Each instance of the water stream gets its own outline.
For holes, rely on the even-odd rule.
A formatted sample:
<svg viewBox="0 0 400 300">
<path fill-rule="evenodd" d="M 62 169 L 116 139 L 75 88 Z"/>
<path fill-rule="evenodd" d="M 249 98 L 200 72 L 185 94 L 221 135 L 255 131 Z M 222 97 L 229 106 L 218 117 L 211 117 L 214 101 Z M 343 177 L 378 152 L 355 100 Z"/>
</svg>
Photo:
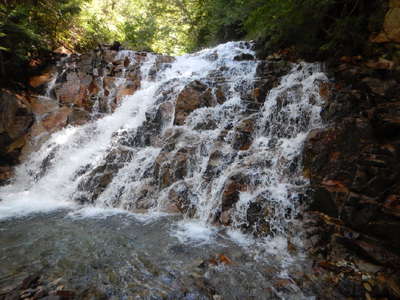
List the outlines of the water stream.
<svg viewBox="0 0 400 300">
<path fill-rule="evenodd" d="M 193 54 L 177 57 L 160 65 L 156 55 L 149 54 L 138 63 L 134 51 L 121 51 L 118 59 L 130 59 L 115 84 L 115 93 L 123 86 L 129 66 L 140 63 L 141 87 L 131 96 L 126 96 L 114 110 L 108 96 L 106 112 L 101 112 L 101 104 L 94 104 L 93 121 L 81 126 L 68 127 L 54 134 L 16 170 L 15 181 L 0 189 L 0 282 L 9 283 L 34 270 L 43 270 L 53 279 L 60 277 L 72 288 L 79 289 L 94 286 L 110 298 L 121 299 L 212 299 L 213 295 L 221 295 L 223 299 L 310 299 L 321 292 L 314 282 L 300 288 L 297 282 L 310 267 L 310 263 L 302 252 L 301 223 L 298 219 L 308 181 L 302 177 L 301 152 L 303 143 L 310 130 L 321 126 L 320 113 L 322 101 L 319 92 L 319 83 L 328 80 L 317 64 L 293 64 L 261 104 L 252 100 L 260 62 L 254 59 L 242 60 L 237 58 L 244 55 L 255 56 L 248 43 L 232 42 Z M 229 263 L 208 264 L 209 259 L 222 254 L 229 258 Z M 196 93 L 206 105 L 193 104 L 192 93 Z M 182 103 L 193 107 L 191 113 L 182 114 Z M 286 280 L 286 284 L 277 286 L 278 280 Z M 55 79 L 50 85 L 52 90 L 57 83 Z"/>
</svg>

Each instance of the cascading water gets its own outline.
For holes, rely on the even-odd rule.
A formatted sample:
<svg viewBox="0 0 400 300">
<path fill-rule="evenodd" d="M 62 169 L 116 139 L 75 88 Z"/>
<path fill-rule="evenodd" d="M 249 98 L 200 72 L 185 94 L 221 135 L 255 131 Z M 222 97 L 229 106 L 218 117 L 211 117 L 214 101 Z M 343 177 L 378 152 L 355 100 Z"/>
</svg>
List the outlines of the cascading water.
<svg viewBox="0 0 400 300">
<path fill-rule="evenodd" d="M 14 183 L 0 189 L 0 219 L 61 208 L 79 209 L 83 207 L 115 208 L 148 214 L 156 212 L 183 213 L 185 218 L 174 225 L 173 233 L 182 241 L 193 239 L 201 244 L 218 230 L 213 225 L 220 224 L 262 237 L 286 238 L 293 229 L 300 202 L 300 195 L 304 193 L 307 182 L 302 176 L 301 159 L 302 145 L 309 131 L 321 125 L 319 113 L 322 102 L 319 92 L 319 84 L 327 79 L 316 64 L 294 64 L 262 101 L 254 100 L 260 65 L 248 43 L 232 42 L 194 54 L 175 58 L 160 64 L 156 55 L 148 54 L 137 61 L 135 52 L 121 51 L 116 58 L 127 62 L 111 93 L 101 89 L 97 95 L 106 100 L 106 108 L 102 110 L 100 101 L 95 102 L 92 111 L 93 121 L 81 126 L 68 127 L 52 135 L 37 153 L 33 153 L 17 170 Z M 140 63 L 140 88 L 133 95 L 125 97 L 114 110 L 112 100 L 126 80 L 126 69 Z M 238 231 L 228 231 L 233 238 L 238 237 Z M 105 77 L 99 76 L 100 86 L 104 86 Z"/>
</svg>

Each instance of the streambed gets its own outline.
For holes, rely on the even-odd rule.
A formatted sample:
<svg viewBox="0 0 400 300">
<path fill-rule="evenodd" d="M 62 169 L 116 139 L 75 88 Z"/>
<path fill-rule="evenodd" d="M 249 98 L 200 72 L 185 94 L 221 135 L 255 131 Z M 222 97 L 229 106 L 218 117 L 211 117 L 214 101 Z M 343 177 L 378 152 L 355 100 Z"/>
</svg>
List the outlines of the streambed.
<svg viewBox="0 0 400 300">
<path fill-rule="evenodd" d="M 290 256 L 279 247 L 284 247 L 276 240 L 264 245 L 254 243 L 239 234 L 202 226 L 194 222 L 183 221 L 177 215 L 154 216 L 136 215 L 119 212 L 84 209 L 76 212 L 65 210 L 43 214 L 36 214 L 20 218 L 0 220 L 0 289 L 5 289 L 20 282 L 27 276 L 38 272 L 49 282 L 56 280 L 66 289 L 73 290 L 78 294 L 90 289 L 108 299 L 313 299 L 313 295 L 320 292 L 313 282 L 305 282 L 304 274 L 310 271 L 311 263 L 301 255 Z M 296 282 L 303 281 L 304 286 L 301 290 Z"/>
</svg>

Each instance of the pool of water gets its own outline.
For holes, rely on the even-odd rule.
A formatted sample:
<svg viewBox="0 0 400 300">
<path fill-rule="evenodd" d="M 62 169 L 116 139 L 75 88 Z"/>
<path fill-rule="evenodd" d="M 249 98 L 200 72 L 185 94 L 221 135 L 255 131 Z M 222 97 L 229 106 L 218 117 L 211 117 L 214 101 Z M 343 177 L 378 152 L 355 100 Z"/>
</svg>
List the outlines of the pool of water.
<svg viewBox="0 0 400 300">
<path fill-rule="evenodd" d="M 86 208 L 79 210 L 61 210 L 54 212 L 0 220 L 0 290 L 21 280 L 29 274 L 40 272 L 49 281 L 58 279 L 68 288 L 79 292 L 89 288 L 98 290 L 107 299 L 313 299 L 315 295 L 321 294 L 321 288 L 306 275 L 311 272 L 312 263 L 304 255 L 293 253 L 289 255 L 283 240 L 255 241 L 238 233 L 202 225 L 193 221 L 187 221 L 176 215 L 142 215 Z"/>
</svg>

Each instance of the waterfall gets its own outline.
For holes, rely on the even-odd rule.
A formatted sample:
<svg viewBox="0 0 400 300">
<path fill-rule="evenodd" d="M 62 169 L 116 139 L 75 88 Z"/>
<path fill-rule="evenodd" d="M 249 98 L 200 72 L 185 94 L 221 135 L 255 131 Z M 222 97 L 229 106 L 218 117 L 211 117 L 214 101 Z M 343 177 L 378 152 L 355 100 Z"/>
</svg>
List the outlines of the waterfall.
<svg viewBox="0 0 400 300">
<path fill-rule="evenodd" d="M 102 109 L 99 101 L 92 108 L 92 121 L 80 126 L 70 126 L 55 133 L 34 153 L 16 169 L 16 177 L 11 184 L 0 189 L 0 218 L 4 218 L 63 208 L 75 209 L 84 206 L 115 208 L 144 213 L 156 212 L 181 213 L 189 220 L 202 224 L 222 224 L 258 236 L 285 235 L 295 221 L 307 181 L 302 175 L 301 156 L 302 145 L 309 131 L 321 126 L 320 113 L 322 101 L 319 91 L 320 82 L 328 80 L 317 64 L 292 64 L 285 75 L 271 89 L 264 100 L 254 100 L 261 62 L 254 59 L 255 54 L 247 42 L 230 42 L 214 48 L 175 58 L 160 65 L 157 54 L 146 54 L 140 63 L 140 88 L 132 95 L 124 97 L 119 105 L 112 108 L 111 95 L 99 90 L 99 98 L 106 99 L 106 109 Z M 136 52 L 120 51 L 117 59 L 130 61 L 125 68 L 135 63 Z M 114 85 L 114 95 L 124 83 L 126 74 L 123 68 L 119 80 Z M 99 76 L 98 80 L 105 81 L 104 77 Z"/>
</svg>

